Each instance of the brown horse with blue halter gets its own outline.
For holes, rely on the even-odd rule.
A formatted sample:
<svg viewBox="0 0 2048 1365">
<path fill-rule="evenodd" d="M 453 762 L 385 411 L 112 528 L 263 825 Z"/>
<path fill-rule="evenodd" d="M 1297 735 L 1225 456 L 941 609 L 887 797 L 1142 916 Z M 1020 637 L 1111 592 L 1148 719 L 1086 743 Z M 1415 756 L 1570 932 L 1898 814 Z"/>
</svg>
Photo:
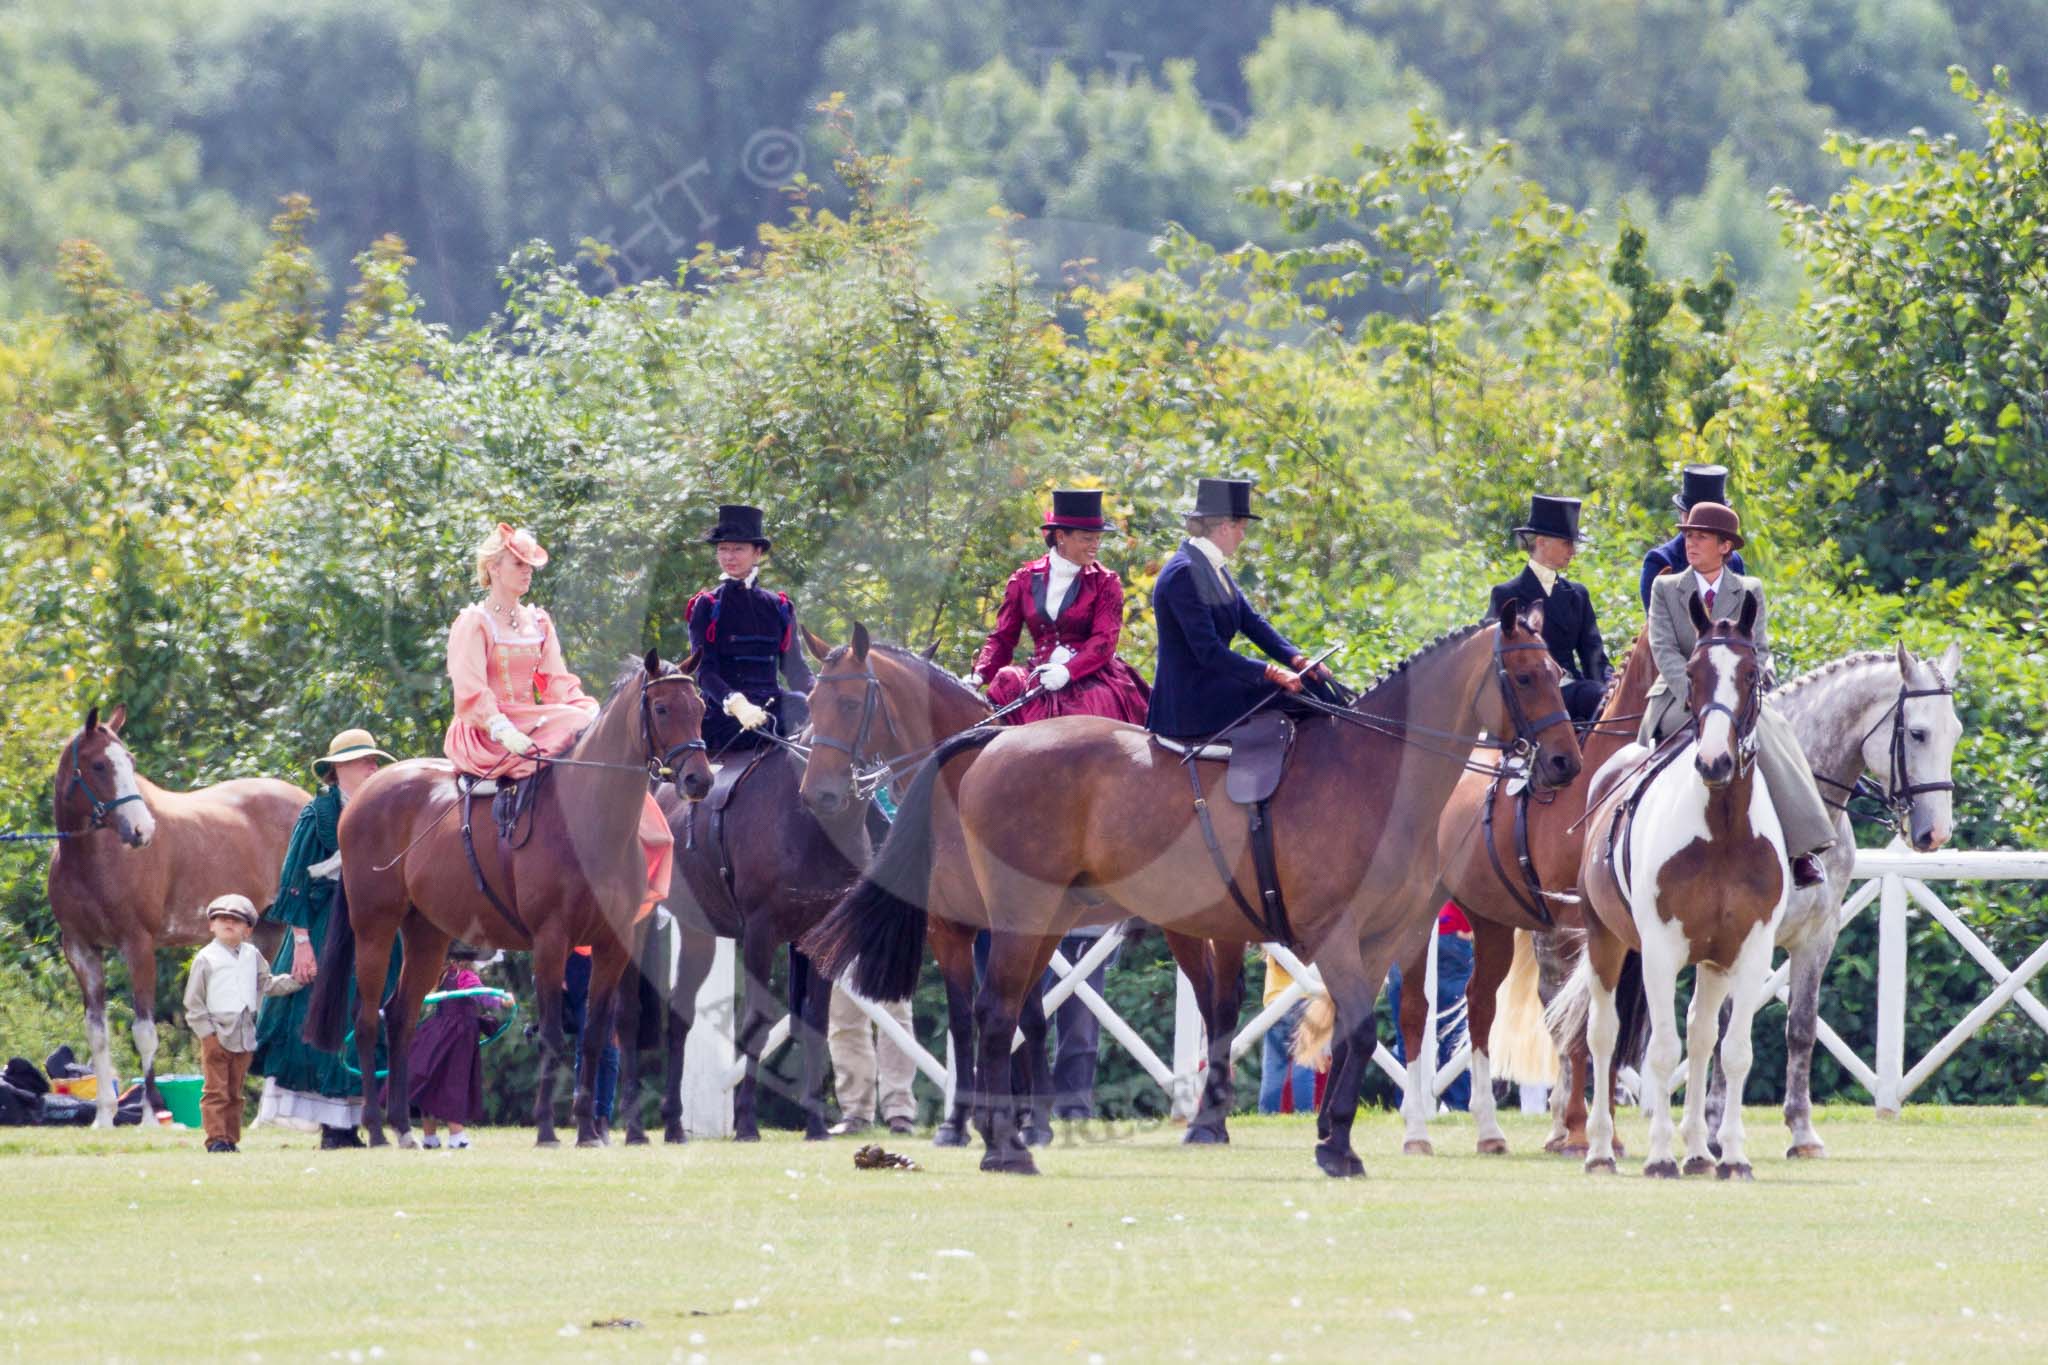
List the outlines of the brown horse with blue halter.
<svg viewBox="0 0 2048 1365">
<path fill-rule="evenodd" d="M 929 918 L 997 931 L 976 1013 L 983 1169 L 1030 1173 L 1036 1166 L 1015 1139 L 1005 1077 L 1018 1010 L 1060 937 L 1077 925 L 1135 915 L 1190 938 L 1238 941 L 1266 930 L 1237 908 L 1191 818 L 1182 760 L 1137 727 L 1092 717 L 1059 717 L 989 736 L 979 732 L 942 744 L 912 783 L 887 842 L 861 882 L 804 944 L 827 973 L 853 968 L 858 989 L 876 998 L 900 998 L 914 986 Z M 1515 603 L 1501 622 L 1467 627 L 1423 650 L 1349 706 L 1306 721 L 1269 811 L 1278 831 L 1275 883 L 1284 896 L 1294 945 L 1314 961 L 1336 1006 L 1340 1043 L 1316 1153 L 1318 1165 L 1332 1176 L 1364 1173 L 1350 1141 L 1360 1074 L 1373 1042 L 1373 1003 L 1390 960 L 1429 927 L 1408 912 L 1436 876 L 1436 820 L 1482 733 L 1497 746 L 1534 745 L 1537 770 L 1559 784 L 1577 774 L 1581 759 L 1559 688 L 1562 674 Z M 1250 812 L 1218 797 L 1223 771 L 1210 763 L 1200 782 L 1233 883 L 1251 880 Z M 971 747 L 981 749 L 971 764 L 954 762 Z"/>
</svg>

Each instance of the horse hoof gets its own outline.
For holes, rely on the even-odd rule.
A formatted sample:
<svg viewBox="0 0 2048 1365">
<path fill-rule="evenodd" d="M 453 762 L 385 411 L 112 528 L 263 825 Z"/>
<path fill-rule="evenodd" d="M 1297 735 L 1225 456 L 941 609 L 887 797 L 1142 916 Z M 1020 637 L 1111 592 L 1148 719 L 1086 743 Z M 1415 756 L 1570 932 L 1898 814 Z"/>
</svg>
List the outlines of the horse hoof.
<svg viewBox="0 0 2048 1365">
<path fill-rule="evenodd" d="M 1182 1141 L 1184 1145 L 1227 1145 L 1230 1140 L 1226 1129 L 1221 1125 L 1211 1125 L 1191 1124 L 1184 1134 Z"/>
<path fill-rule="evenodd" d="M 1583 1146 L 1574 1154 L 1568 1138 L 1561 1136 L 1549 1138 L 1543 1145 L 1542 1149 L 1546 1154 L 1561 1155 L 1584 1154 Z"/>
<path fill-rule="evenodd" d="M 664 1127 L 664 1142 L 668 1144 L 682 1144 L 687 1142 L 687 1134 L 679 1122 Z"/>
<path fill-rule="evenodd" d="M 580 1149 L 605 1147 L 609 1145 L 605 1139 L 594 1137 L 579 1138 L 574 1145 Z"/>
<path fill-rule="evenodd" d="M 956 1122 L 948 1121 L 940 1125 L 933 1135 L 933 1145 L 937 1147 L 965 1147 L 971 1144 L 968 1136 Z"/>
<path fill-rule="evenodd" d="M 649 1145 L 649 1139 L 644 1131 L 628 1131 L 624 1139 L 624 1144 L 630 1146 Z"/>
<path fill-rule="evenodd" d="M 1055 1142 L 1055 1135 L 1051 1128 L 1043 1126 L 1032 1126 L 1022 1130 L 1021 1135 L 1022 1142 L 1028 1147 L 1050 1147 Z"/>
<path fill-rule="evenodd" d="M 1318 1142 L 1315 1151 L 1315 1161 L 1324 1174 L 1333 1178 L 1363 1178 L 1366 1173 L 1362 1160 L 1351 1150 L 1338 1150 L 1324 1142 Z"/>
<path fill-rule="evenodd" d="M 805 1142 L 823 1142 L 831 1140 L 831 1134 L 821 1125 L 814 1128 L 807 1128 L 804 1135 Z"/>
<path fill-rule="evenodd" d="M 1487 1138 L 1479 1141 L 1476 1148 L 1477 1154 L 1482 1155 L 1509 1155 L 1509 1146 L 1504 1138 Z"/>
<path fill-rule="evenodd" d="M 1705 1157 L 1691 1157 L 1684 1163 L 1683 1172 L 1688 1177 L 1704 1175 L 1713 1173 L 1717 1167 L 1712 1159 Z"/>
<path fill-rule="evenodd" d="M 1643 1172 L 1644 1177 L 1662 1179 L 1678 1179 L 1680 1172 L 1676 1160 L 1666 1159 L 1646 1163 Z"/>
<path fill-rule="evenodd" d="M 550 1133 L 537 1136 L 535 1146 L 545 1148 L 556 1148 L 560 1146 L 559 1138 Z"/>
<path fill-rule="evenodd" d="M 1555 1149 L 1555 1154 L 1565 1156 L 1569 1158 L 1584 1158 L 1590 1153 L 1590 1144 L 1583 1142 L 1578 1143 L 1568 1143 Z"/>
<path fill-rule="evenodd" d="M 402 1150 L 420 1150 L 420 1142 L 416 1135 L 408 1132 L 400 1135 L 397 1140 L 397 1147 Z"/>
<path fill-rule="evenodd" d="M 1790 1159 L 1817 1159 L 1824 1158 L 1826 1154 L 1824 1144 L 1817 1142 L 1804 1144 L 1795 1144 L 1787 1149 L 1786 1156 Z"/>
<path fill-rule="evenodd" d="M 1610 1158 L 1595 1158 L 1589 1156 L 1585 1162 L 1584 1169 L 1586 1174 L 1593 1175 L 1601 1174 L 1612 1175 L 1616 1173 L 1616 1162 Z"/>
<path fill-rule="evenodd" d="M 1004 1148 L 990 1148 L 980 1162 L 980 1169 L 985 1172 L 1019 1175 L 1038 1175 L 1039 1171 L 1029 1151 L 1014 1145 Z"/>
<path fill-rule="evenodd" d="M 747 1143 L 755 1143 L 761 1141 L 759 1132 L 754 1130 L 736 1131 L 732 1140 L 736 1142 Z"/>
<path fill-rule="evenodd" d="M 1717 1177 L 1721 1180 L 1735 1180 L 1750 1181 L 1754 1179 L 1752 1168 L 1748 1163 L 1729 1163 L 1723 1162 L 1717 1168 Z"/>
<path fill-rule="evenodd" d="M 1416 1156 L 1429 1157 L 1434 1155 L 1433 1144 L 1425 1139 L 1411 1139 L 1404 1142 L 1402 1151 L 1404 1156 Z"/>
<path fill-rule="evenodd" d="M 1626 1158 L 1627 1154 L 1627 1150 L 1624 1143 L 1617 1138 L 1612 1143 L 1613 1152 L 1616 1158 Z"/>
</svg>

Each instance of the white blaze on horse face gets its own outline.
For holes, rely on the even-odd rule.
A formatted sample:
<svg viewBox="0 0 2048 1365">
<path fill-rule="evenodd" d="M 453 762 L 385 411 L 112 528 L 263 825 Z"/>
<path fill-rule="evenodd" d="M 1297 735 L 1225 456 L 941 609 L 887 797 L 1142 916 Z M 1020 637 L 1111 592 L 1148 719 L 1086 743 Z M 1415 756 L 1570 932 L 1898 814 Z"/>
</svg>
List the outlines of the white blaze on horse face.
<svg viewBox="0 0 2048 1365">
<path fill-rule="evenodd" d="M 132 797 L 137 799 L 124 801 L 111 812 L 111 820 L 117 832 L 124 841 L 136 848 L 147 846 L 153 837 L 155 828 L 154 816 L 140 796 L 134 763 L 125 745 L 114 741 L 107 748 L 107 756 L 113 771 L 113 800 Z"/>
<path fill-rule="evenodd" d="M 1735 649 L 1724 645 L 1714 645 L 1709 648 L 1709 658 L 1714 667 L 1715 694 L 1712 700 L 1720 705 L 1701 722 L 1695 762 L 1704 772 L 1708 765 L 1717 764 L 1724 759 L 1735 761 L 1736 736 L 1732 717 L 1739 707 L 1741 699 L 1737 684 L 1739 658 Z"/>
</svg>

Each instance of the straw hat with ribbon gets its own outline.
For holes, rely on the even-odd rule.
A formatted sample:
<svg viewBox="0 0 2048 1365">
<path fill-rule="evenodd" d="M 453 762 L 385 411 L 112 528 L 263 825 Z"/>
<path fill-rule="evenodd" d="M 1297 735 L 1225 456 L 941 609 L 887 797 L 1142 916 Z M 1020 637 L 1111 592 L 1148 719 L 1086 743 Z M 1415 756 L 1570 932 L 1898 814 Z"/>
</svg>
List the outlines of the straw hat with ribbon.
<svg viewBox="0 0 2048 1365">
<path fill-rule="evenodd" d="M 366 757 L 377 757 L 387 761 L 395 761 L 393 756 L 379 748 L 372 734 L 367 729 L 351 728 L 336 734 L 331 741 L 327 752 L 312 761 L 312 768 L 316 776 L 325 777 L 332 765 Z"/>
</svg>

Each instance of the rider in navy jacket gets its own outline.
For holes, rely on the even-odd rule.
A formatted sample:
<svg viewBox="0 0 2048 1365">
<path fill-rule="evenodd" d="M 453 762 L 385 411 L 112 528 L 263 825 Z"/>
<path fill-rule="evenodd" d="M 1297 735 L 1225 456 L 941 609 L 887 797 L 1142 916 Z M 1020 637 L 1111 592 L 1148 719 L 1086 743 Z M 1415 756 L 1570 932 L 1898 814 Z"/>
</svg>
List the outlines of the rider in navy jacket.
<svg viewBox="0 0 2048 1365">
<path fill-rule="evenodd" d="M 767 728 L 786 735 L 808 719 L 806 696 L 813 684 L 789 596 L 757 587 L 758 569 L 750 562 L 733 564 L 741 573 L 723 573 L 717 586 L 694 595 L 686 610 L 691 647 L 702 652 L 697 678 L 707 701 L 702 733 L 711 754 L 752 747 L 762 742 L 752 731 Z M 754 547 L 756 559 L 769 548 L 760 508 L 725 504 L 705 541 L 722 547 L 722 567 L 727 546 Z"/>
<path fill-rule="evenodd" d="M 1703 502 L 1728 505 L 1726 486 L 1728 470 L 1722 465 L 1689 465 L 1682 471 L 1682 491 L 1672 499 L 1680 514 L 1688 513 L 1695 504 Z M 1645 557 L 1640 580 L 1640 596 L 1647 610 L 1654 581 L 1665 573 L 1684 572 L 1689 566 L 1685 551 L 1684 536 L 1682 532 L 1668 541 L 1653 548 Z M 1726 561 L 1726 566 L 1740 576 L 1746 572 L 1740 552 L 1733 552 Z"/>
<path fill-rule="evenodd" d="M 1249 512 L 1250 481 L 1201 479 L 1196 502 L 1188 514 L 1190 535 L 1163 567 L 1152 592 L 1159 652 L 1146 727 L 1170 738 L 1207 738 L 1227 726 L 1277 686 L 1289 692 L 1301 691 L 1302 680 L 1294 670 L 1307 662 L 1301 651 L 1250 605 L 1224 566 L 1225 553 L 1199 532 L 1207 522 L 1238 523 L 1258 518 Z M 1240 633 L 1277 663 L 1263 663 L 1231 650 L 1230 641 Z"/>
</svg>

